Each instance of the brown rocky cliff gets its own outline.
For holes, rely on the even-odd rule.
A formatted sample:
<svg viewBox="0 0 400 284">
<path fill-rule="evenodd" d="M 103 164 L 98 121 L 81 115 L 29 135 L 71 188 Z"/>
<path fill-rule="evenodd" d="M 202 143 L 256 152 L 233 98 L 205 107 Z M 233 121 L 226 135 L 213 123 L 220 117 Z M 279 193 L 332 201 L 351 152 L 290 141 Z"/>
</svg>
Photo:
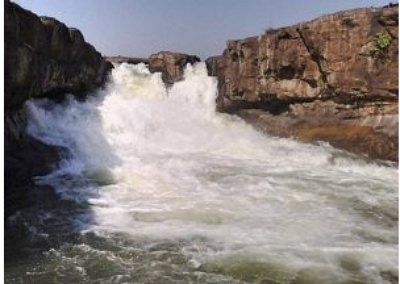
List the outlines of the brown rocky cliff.
<svg viewBox="0 0 400 284">
<path fill-rule="evenodd" d="M 4 2 L 5 20 L 5 98 L 5 131 L 4 135 L 5 147 L 5 210 L 6 216 L 27 205 L 33 188 L 32 177 L 38 175 L 45 175 L 58 161 L 59 149 L 44 144 L 29 136 L 25 131 L 26 121 L 26 115 L 23 105 L 30 98 L 39 97 L 60 98 L 70 92 L 77 95 L 82 95 L 102 85 L 111 67 L 110 63 L 106 62 L 93 46 L 86 42 L 82 34 L 79 30 L 67 27 L 62 23 L 52 18 L 38 16 L 7 0 Z"/>
<path fill-rule="evenodd" d="M 375 158 L 397 160 L 398 90 L 398 6 L 391 6 L 380 8 L 366 8 L 340 12 L 288 27 L 267 31 L 262 35 L 241 40 L 229 41 L 223 55 L 206 59 L 209 74 L 218 77 L 219 83 L 218 109 L 224 112 L 237 113 L 271 134 L 283 136 L 294 136 L 304 140 L 325 140 L 338 147 L 365 154 Z M 351 126 L 353 130 L 362 126 L 364 131 L 352 131 L 359 134 L 356 139 L 359 146 L 351 145 L 343 132 L 348 131 Z M 329 126 L 329 135 L 324 133 Z M 368 127 L 368 135 L 360 134 L 365 132 Z M 388 44 L 382 43 L 383 38 Z"/>
</svg>

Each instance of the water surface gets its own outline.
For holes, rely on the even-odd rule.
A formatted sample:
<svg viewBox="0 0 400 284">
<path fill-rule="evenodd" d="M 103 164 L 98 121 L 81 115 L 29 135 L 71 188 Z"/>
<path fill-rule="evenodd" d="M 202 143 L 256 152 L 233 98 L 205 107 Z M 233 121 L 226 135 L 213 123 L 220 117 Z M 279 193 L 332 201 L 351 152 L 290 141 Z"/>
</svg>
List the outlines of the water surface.
<svg viewBox="0 0 400 284">
<path fill-rule="evenodd" d="M 186 69 L 185 80 L 166 90 L 159 74 L 150 74 L 144 65 L 121 65 L 114 69 L 107 88 L 98 92 L 83 103 L 71 98 L 62 105 L 55 105 L 45 100 L 30 101 L 27 106 L 30 114 L 28 132 L 46 143 L 65 147 L 64 159 L 53 173 L 45 177 L 38 177 L 36 183 L 53 185 L 62 199 L 56 206 L 20 212 L 12 218 L 16 224 L 23 222 L 31 233 L 22 254 L 6 266 L 6 283 L 333 283 L 397 283 L 398 269 L 398 215 L 398 168 L 374 163 L 332 148 L 327 144 L 304 144 L 292 140 L 270 137 L 258 132 L 239 118 L 215 112 L 216 80 L 207 76 L 206 66 L 202 63 Z"/>
</svg>

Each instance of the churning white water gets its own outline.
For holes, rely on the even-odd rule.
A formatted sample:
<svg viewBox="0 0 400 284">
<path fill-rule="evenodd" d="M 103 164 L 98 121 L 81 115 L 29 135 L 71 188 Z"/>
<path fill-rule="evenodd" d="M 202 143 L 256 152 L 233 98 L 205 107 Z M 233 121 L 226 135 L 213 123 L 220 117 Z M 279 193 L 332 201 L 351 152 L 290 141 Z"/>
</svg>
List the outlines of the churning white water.
<svg viewBox="0 0 400 284">
<path fill-rule="evenodd" d="M 216 80 L 207 76 L 205 65 L 187 66 L 184 80 L 167 89 L 162 82 L 160 74 L 150 74 L 145 65 L 120 65 L 114 69 L 107 88 L 84 102 L 71 99 L 61 105 L 53 105 L 46 100 L 29 102 L 29 133 L 48 144 L 66 147 L 65 159 L 51 175 L 39 178 L 36 182 L 54 185 L 63 198 L 88 204 L 88 208 L 75 216 L 75 230 L 98 239 L 109 245 L 96 245 L 99 241 L 88 240 L 81 244 L 61 246 L 46 253 L 49 261 L 58 261 L 64 269 L 60 275 L 104 283 L 357 283 L 393 283 L 397 281 L 398 269 L 397 191 L 398 169 L 368 162 L 332 148 L 328 144 L 314 145 L 265 136 L 238 118 L 215 112 Z"/>
</svg>

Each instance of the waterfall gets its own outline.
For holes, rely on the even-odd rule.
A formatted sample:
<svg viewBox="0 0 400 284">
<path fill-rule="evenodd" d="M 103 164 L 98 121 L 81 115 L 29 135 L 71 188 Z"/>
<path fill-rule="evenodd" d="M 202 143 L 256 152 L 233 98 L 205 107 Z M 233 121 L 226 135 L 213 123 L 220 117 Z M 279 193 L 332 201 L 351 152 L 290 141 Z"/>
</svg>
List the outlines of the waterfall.
<svg viewBox="0 0 400 284">
<path fill-rule="evenodd" d="M 30 101 L 27 106 L 29 113 L 28 133 L 46 143 L 64 147 L 63 159 L 55 170 L 47 176 L 37 178 L 36 182 L 53 185 L 61 197 L 86 206 L 74 219 L 76 232 L 83 236 L 84 242 L 64 244 L 45 253 L 41 262 L 28 277 L 50 277 L 55 269 L 61 279 L 70 283 L 88 280 L 104 283 L 229 283 L 259 283 L 263 280 L 273 283 L 387 283 L 397 277 L 398 263 L 397 199 L 398 170 L 361 159 L 323 143 L 309 144 L 262 134 L 237 117 L 215 112 L 217 89 L 216 78 L 208 77 L 204 62 L 186 67 L 184 80 L 166 88 L 159 73 L 151 74 L 144 64 L 134 65 L 122 64 L 114 68 L 107 87 L 82 102 L 71 97 L 62 104 L 55 104 L 45 99 Z"/>
</svg>

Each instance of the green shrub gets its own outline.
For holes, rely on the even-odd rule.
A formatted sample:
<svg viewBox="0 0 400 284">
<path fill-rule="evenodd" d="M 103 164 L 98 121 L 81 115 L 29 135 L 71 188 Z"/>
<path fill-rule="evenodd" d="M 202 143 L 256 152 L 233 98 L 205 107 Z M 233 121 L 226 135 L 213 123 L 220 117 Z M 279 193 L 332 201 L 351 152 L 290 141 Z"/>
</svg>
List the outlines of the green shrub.
<svg viewBox="0 0 400 284">
<path fill-rule="evenodd" d="M 375 46 L 377 50 L 382 51 L 387 51 L 392 41 L 392 39 L 391 35 L 387 32 L 386 31 L 384 32 L 380 32 L 376 34 L 375 39 Z"/>
</svg>

